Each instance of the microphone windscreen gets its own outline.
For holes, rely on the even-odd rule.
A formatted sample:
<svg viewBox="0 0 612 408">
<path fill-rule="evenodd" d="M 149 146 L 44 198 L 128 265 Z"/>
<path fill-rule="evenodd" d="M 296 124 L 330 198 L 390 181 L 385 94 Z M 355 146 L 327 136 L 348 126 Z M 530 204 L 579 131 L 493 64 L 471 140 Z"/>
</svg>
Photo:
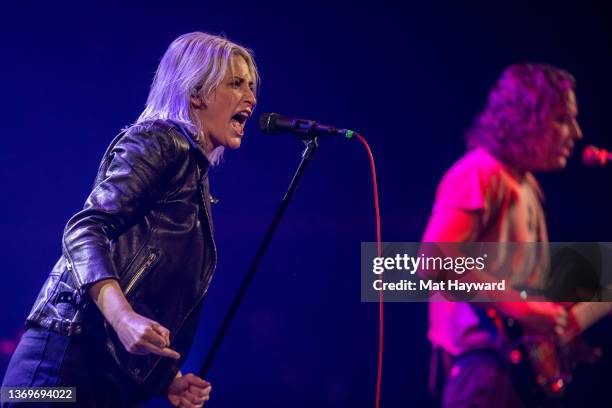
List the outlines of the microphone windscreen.
<svg viewBox="0 0 612 408">
<path fill-rule="evenodd" d="M 259 128 L 263 133 L 270 134 L 275 130 L 275 120 L 279 115 L 275 113 L 262 113 L 259 118 Z"/>
<path fill-rule="evenodd" d="M 606 166 L 608 158 L 608 153 L 605 149 L 600 149 L 592 145 L 589 145 L 583 149 L 581 158 L 584 165 L 590 167 Z"/>
</svg>

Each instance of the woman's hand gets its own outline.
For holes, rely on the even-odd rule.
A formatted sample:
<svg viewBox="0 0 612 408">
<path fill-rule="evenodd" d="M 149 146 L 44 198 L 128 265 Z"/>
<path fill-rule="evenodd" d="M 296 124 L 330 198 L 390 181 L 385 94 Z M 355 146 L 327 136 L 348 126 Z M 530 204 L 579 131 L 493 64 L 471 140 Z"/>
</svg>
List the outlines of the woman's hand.
<svg viewBox="0 0 612 408">
<path fill-rule="evenodd" d="M 175 359 L 180 359 L 180 354 L 174 350 L 169 348 L 170 342 L 170 331 L 158 323 L 152 320 L 142 316 L 135 312 L 131 311 L 124 314 L 114 322 L 113 327 L 122 343 L 128 352 L 135 354 L 146 354 L 151 353 Z"/>
<path fill-rule="evenodd" d="M 135 312 L 125 297 L 117 281 L 113 279 L 106 279 L 97 282 L 89 288 L 89 293 L 104 316 L 118 335 L 119 339 L 128 352 L 135 354 L 145 354 L 152 353 L 175 359 L 180 359 L 180 354 L 169 348 L 170 342 L 170 331 L 158 323 Z"/>
<path fill-rule="evenodd" d="M 184 376 L 178 375 L 172 382 L 169 387 L 167 396 L 170 403 L 175 407 L 194 408 L 202 407 L 205 402 L 209 400 L 212 387 L 210 383 L 191 373 Z"/>
</svg>

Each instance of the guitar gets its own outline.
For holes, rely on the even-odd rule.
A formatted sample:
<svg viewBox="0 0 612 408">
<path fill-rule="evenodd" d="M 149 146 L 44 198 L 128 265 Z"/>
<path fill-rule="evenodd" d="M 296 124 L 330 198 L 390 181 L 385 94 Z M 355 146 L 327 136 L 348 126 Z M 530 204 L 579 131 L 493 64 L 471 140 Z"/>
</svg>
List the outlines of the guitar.
<svg viewBox="0 0 612 408">
<path fill-rule="evenodd" d="M 491 310 L 486 313 L 492 317 L 496 325 L 502 327 L 508 338 L 508 346 L 504 354 L 511 366 L 517 378 L 531 394 L 540 390 L 546 398 L 557 399 L 563 396 L 572 379 L 572 373 L 577 366 L 584 363 L 592 364 L 599 360 L 602 354 L 601 348 L 589 346 L 582 336 L 574 334 L 563 339 L 556 335 L 546 335 L 525 333 L 520 324 L 510 319 L 504 319 Z M 572 307 L 574 316 L 583 312 L 587 309 Z M 583 319 L 583 316 L 577 315 L 576 320 Z"/>
</svg>

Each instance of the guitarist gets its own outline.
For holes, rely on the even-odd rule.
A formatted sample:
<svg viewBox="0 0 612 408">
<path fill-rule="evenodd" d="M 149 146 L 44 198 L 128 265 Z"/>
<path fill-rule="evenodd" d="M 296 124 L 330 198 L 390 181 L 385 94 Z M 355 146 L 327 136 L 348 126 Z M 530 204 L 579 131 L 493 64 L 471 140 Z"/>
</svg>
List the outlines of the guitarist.
<svg viewBox="0 0 612 408">
<path fill-rule="evenodd" d="M 448 170 L 438 187 L 432 212 L 423 238 L 423 242 L 548 242 L 544 211 L 542 207 L 543 194 L 532 172 L 563 170 L 576 142 L 583 137 L 577 119 L 578 112 L 574 90 L 575 81 L 571 74 L 555 67 L 541 64 L 519 64 L 507 67 L 489 94 L 486 105 L 467 134 L 467 153 Z M 428 335 L 436 355 L 440 357 L 444 367 L 445 378 L 442 394 L 442 407 L 519 407 L 529 405 L 519 395 L 500 350 L 503 334 L 491 324 L 490 312 L 520 322 L 526 332 L 546 335 L 563 334 L 568 324 L 568 313 L 564 307 L 550 302 L 523 302 L 517 290 L 509 295 L 517 301 L 486 304 L 454 302 L 430 302 L 430 322 Z M 547 256 L 528 257 L 513 260 L 521 265 L 508 280 L 508 286 L 539 287 L 547 280 L 548 260 Z"/>
</svg>

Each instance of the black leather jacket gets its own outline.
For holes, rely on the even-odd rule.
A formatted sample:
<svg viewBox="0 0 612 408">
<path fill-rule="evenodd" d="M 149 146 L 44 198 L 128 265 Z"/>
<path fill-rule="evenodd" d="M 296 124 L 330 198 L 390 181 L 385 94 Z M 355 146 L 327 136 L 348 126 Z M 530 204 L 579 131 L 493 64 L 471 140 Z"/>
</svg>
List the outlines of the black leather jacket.
<svg viewBox="0 0 612 408">
<path fill-rule="evenodd" d="M 83 209 L 68 221 L 63 236 L 63 254 L 47 278 L 27 320 L 27 326 L 37 325 L 70 336 L 91 330 L 107 337 L 107 348 L 117 363 L 144 389 L 160 392 L 169 384 L 182 362 L 153 355 L 138 356 L 127 352 L 88 295 L 87 290 L 90 285 L 102 279 L 112 278 L 117 280 L 135 311 L 158 322 L 170 330 L 172 347 L 185 359 L 195 333 L 200 307 L 216 266 L 216 249 L 214 245 L 207 172 L 209 161 L 186 131 L 171 122 L 157 121 L 130 128 L 115 138 L 102 159 L 94 185 Z"/>
</svg>

